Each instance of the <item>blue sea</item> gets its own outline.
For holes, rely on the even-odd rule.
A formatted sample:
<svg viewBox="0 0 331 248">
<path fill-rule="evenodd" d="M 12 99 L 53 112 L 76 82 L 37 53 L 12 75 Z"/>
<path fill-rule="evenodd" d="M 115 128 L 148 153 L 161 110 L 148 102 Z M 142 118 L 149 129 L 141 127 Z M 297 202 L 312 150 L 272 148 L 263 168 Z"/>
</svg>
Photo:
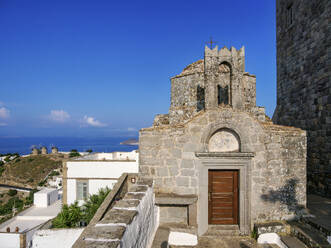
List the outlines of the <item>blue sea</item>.
<svg viewBox="0 0 331 248">
<path fill-rule="evenodd" d="M 50 153 L 51 147 L 56 146 L 59 151 L 69 151 L 75 149 L 81 152 L 91 149 L 95 152 L 102 152 L 125 151 L 131 151 L 139 147 L 135 145 L 121 145 L 120 143 L 130 138 L 126 137 L 112 137 L 92 138 L 70 137 L 0 137 L 0 154 L 13 153 L 18 153 L 21 155 L 23 155 L 31 153 L 31 148 L 34 146 L 40 147 L 45 145 Z M 133 138 L 138 139 L 137 136 Z"/>
</svg>

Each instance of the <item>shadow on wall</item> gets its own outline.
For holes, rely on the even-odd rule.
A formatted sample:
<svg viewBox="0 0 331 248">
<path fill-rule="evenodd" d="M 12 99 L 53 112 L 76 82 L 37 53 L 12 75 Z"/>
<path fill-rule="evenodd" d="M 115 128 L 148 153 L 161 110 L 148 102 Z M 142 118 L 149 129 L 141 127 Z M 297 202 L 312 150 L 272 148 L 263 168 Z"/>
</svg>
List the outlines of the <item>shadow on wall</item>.
<svg viewBox="0 0 331 248">
<path fill-rule="evenodd" d="M 263 194 L 261 197 L 263 201 L 272 202 L 272 203 L 279 202 L 284 205 L 286 205 L 287 208 L 289 212 L 295 212 L 304 209 L 304 205 L 298 204 L 298 202 L 296 198 L 296 188 L 298 181 L 297 179 L 290 179 L 288 180 L 287 180 L 285 185 L 278 190 L 274 191 L 275 190 L 270 190 L 268 194 Z"/>
</svg>

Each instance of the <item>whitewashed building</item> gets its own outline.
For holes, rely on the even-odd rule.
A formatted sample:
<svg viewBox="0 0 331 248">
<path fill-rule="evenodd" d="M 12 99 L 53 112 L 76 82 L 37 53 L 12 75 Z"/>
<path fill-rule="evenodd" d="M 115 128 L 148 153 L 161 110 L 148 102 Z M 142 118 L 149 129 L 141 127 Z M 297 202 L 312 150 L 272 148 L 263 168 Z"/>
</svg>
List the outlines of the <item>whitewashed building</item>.
<svg viewBox="0 0 331 248">
<path fill-rule="evenodd" d="M 0 248 L 28 248 L 32 247 L 32 238 L 35 232 L 45 225 L 49 221 L 57 216 L 61 209 L 61 201 L 60 196 L 57 189 L 46 188 L 34 194 L 34 205 L 31 207 L 23 211 L 14 217 L 5 222 L 0 225 Z"/>
<path fill-rule="evenodd" d="M 137 149 L 130 152 L 95 153 L 72 159 L 63 163 L 63 204 L 72 204 L 77 200 L 82 205 L 89 195 L 98 193 L 99 189 L 107 187 L 111 189 L 118 179 L 123 173 L 138 173 L 139 169 L 138 158 L 139 155 Z"/>
</svg>

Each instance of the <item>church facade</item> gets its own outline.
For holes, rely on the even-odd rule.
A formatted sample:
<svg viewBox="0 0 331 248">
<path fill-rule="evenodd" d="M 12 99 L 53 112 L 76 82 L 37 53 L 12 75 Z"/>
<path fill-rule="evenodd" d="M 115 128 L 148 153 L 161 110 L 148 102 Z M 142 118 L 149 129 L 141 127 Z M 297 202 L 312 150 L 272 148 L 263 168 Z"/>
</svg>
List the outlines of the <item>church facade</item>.
<svg viewBox="0 0 331 248">
<path fill-rule="evenodd" d="M 139 170 L 144 177 L 153 178 L 156 201 L 160 208 L 160 222 L 175 222 L 197 227 L 199 236 L 207 231 L 209 225 L 238 225 L 240 232 L 248 235 L 251 231 L 254 223 L 285 219 L 299 214 L 306 205 L 306 132 L 298 128 L 276 125 L 265 115 L 264 108 L 256 106 L 256 77 L 245 71 L 245 48 L 238 50 L 232 47 L 230 50 L 225 47 L 219 50 L 217 46 L 213 49 L 205 47 L 204 58 L 186 67 L 181 74 L 171 78 L 171 105 L 168 114 L 156 115 L 152 127 L 140 129 L 139 142 Z"/>
</svg>

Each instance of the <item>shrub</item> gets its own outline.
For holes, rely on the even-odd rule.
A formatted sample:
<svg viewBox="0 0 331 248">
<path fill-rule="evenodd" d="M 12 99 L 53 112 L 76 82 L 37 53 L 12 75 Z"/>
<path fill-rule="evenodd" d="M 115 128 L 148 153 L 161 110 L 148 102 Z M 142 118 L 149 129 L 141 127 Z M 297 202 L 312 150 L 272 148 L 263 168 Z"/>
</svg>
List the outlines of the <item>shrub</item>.
<svg viewBox="0 0 331 248">
<path fill-rule="evenodd" d="M 4 160 L 6 162 L 10 162 L 10 157 L 12 156 L 8 155 L 10 156 L 6 156 Z"/>
<path fill-rule="evenodd" d="M 72 149 L 69 155 L 69 157 L 75 157 L 80 156 L 80 154 L 76 149 Z"/>
<path fill-rule="evenodd" d="M 107 187 L 104 189 L 100 189 L 98 193 L 99 194 L 90 195 L 85 204 L 84 205 L 85 212 L 84 215 L 84 220 L 88 223 L 90 222 L 97 210 L 100 206 L 110 191 L 111 190 Z"/>
<path fill-rule="evenodd" d="M 31 205 L 33 203 L 34 197 L 34 193 L 38 191 L 37 189 L 32 189 L 34 190 L 30 191 L 29 196 L 25 198 L 25 205 Z"/>
<path fill-rule="evenodd" d="M 17 194 L 17 190 L 9 189 L 8 193 L 6 193 L 10 196 L 15 196 Z"/>
<path fill-rule="evenodd" d="M 87 151 L 86 149 L 86 152 L 91 153 L 94 151 L 92 149 L 88 149 Z"/>
<path fill-rule="evenodd" d="M 110 191 L 109 187 L 104 189 L 100 189 L 98 194 L 90 195 L 85 204 L 80 208 L 77 201 L 69 206 L 64 204 L 61 211 L 58 215 L 52 222 L 52 228 L 67 228 L 78 227 L 81 221 L 87 222 L 88 224 Z"/>
<path fill-rule="evenodd" d="M 0 166 L 3 166 L 4 164 L 4 162 L 2 161 L 0 161 Z"/>
<path fill-rule="evenodd" d="M 82 211 L 80 207 L 79 208 L 78 203 L 77 201 L 69 206 L 65 204 L 63 206 L 61 211 L 57 216 L 52 222 L 52 227 L 57 228 L 71 228 L 79 226 L 79 223 L 82 219 Z"/>
<path fill-rule="evenodd" d="M 38 187 L 39 185 L 40 187 L 45 185 L 47 181 L 46 179 L 41 181 L 38 183 Z"/>
<path fill-rule="evenodd" d="M 12 213 L 13 206 L 14 207 L 18 209 L 18 210 L 22 210 L 23 208 L 23 201 L 21 200 L 17 197 L 12 197 L 14 198 L 9 199 L 7 203 L 1 206 L 0 207 L 0 215 L 4 215 Z"/>
<path fill-rule="evenodd" d="M 5 167 L 1 166 L 3 167 L 0 167 L 0 176 L 2 176 L 2 174 L 5 170 Z"/>
<path fill-rule="evenodd" d="M 55 171 L 53 170 L 49 175 L 49 177 L 57 176 L 61 174 L 57 171 Z"/>
</svg>

